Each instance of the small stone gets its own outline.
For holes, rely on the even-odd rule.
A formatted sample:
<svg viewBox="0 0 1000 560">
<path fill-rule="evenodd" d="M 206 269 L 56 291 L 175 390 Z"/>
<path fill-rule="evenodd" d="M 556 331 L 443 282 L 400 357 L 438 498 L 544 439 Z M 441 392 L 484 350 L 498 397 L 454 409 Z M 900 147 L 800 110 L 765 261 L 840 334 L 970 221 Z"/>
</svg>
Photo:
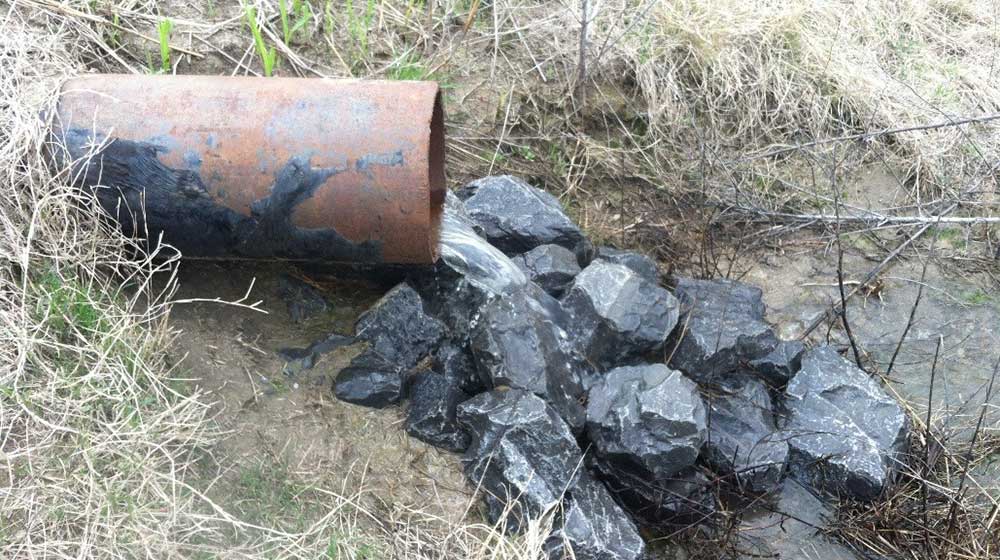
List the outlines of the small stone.
<svg viewBox="0 0 1000 560">
<path fill-rule="evenodd" d="M 487 177 L 471 182 L 456 193 L 464 202 L 468 214 L 482 229 L 490 243 L 509 255 L 523 253 L 541 245 L 556 244 L 572 250 L 586 239 L 581 231 L 564 212 L 558 200 L 547 192 L 531 186 L 519 178 L 504 175 Z"/>
<path fill-rule="evenodd" d="M 403 384 L 403 370 L 393 362 L 387 360 L 370 348 L 354 358 L 349 365 L 339 372 L 334 384 L 334 391 L 337 398 L 343 401 L 359 405 L 376 408 L 383 408 L 400 401 Z"/>
<path fill-rule="evenodd" d="M 589 392 L 586 429 L 599 461 L 626 470 L 631 470 L 650 479 L 665 479 L 693 465 L 698 456 L 706 435 L 706 422 L 705 409 L 695 384 L 678 372 L 660 364 L 620 367 L 610 371 Z"/>
<path fill-rule="evenodd" d="M 278 355 L 287 361 L 282 371 L 287 375 L 295 376 L 313 368 L 321 356 L 338 348 L 349 346 L 357 341 L 353 337 L 332 333 L 326 337 L 314 342 L 305 348 L 282 348 L 277 351 Z"/>
<path fill-rule="evenodd" d="M 555 297 L 559 297 L 577 274 L 581 271 L 575 254 L 568 249 L 557 245 L 542 245 L 512 259 L 529 277 L 533 281 L 548 293 Z"/>
<path fill-rule="evenodd" d="M 320 292 L 314 287 L 300 279 L 283 273 L 279 277 L 278 294 L 285 300 L 290 318 L 295 323 L 300 323 L 327 311 L 327 302 Z"/>
<path fill-rule="evenodd" d="M 470 433 L 472 441 L 463 458 L 465 472 L 472 485 L 483 489 L 490 523 L 497 523 L 507 510 L 506 528 L 515 533 L 526 528 L 529 522 L 553 510 L 560 502 L 564 493 L 575 485 L 582 470 L 582 454 L 569 428 L 556 412 L 541 399 L 528 391 L 509 389 L 483 393 L 459 405 L 457 416 L 459 423 Z"/>
<path fill-rule="evenodd" d="M 538 301 L 524 293 L 518 292 L 504 298 L 495 299 L 483 307 L 471 338 L 471 348 L 484 385 L 491 387 L 504 386 L 527 390 L 545 398 L 574 430 L 582 430 L 585 414 L 581 402 L 585 394 L 581 371 L 572 356 L 564 352 L 559 339 L 567 335 L 550 320 L 547 312 Z"/>
<path fill-rule="evenodd" d="M 659 350 L 677 323 L 679 306 L 677 300 L 663 288 L 643 278 L 627 267 L 597 259 L 579 274 L 563 298 L 563 306 L 573 318 L 570 334 L 578 343 L 582 353 L 597 365 L 610 366 Z"/>
<path fill-rule="evenodd" d="M 721 375 L 736 370 L 741 362 L 753 360 L 768 355 L 778 342 L 770 327 L 764 321 L 765 309 L 760 288 L 729 280 L 702 280 L 679 278 L 675 291 L 683 311 L 679 326 L 666 347 L 674 348 L 670 366 L 679 369 L 699 383 L 710 382 Z"/>
<path fill-rule="evenodd" d="M 655 262 L 648 256 L 632 251 L 622 250 L 606 246 L 598 248 L 596 255 L 596 259 L 625 266 L 632 270 L 643 278 L 655 284 L 659 284 L 659 270 Z"/>
<path fill-rule="evenodd" d="M 707 402 L 710 415 L 708 439 L 705 446 L 706 457 L 713 468 L 734 486 L 752 493 L 764 493 L 774 490 L 780 482 L 785 469 L 788 451 L 785 435 L 777 431 L 772 411 L 772 403 L 769 391 L 764 383 L 747 375 L 735 375 L 719 382 L 717 394 Z"/>
<path fill-rule="evenodd" d="M 571 558 L 578 560 L 641 560 L 645 553 L 645 545 L 634 523 L 615 501 L 605 487 L 583 470 L 576 485 L 570 490 L 563 502 L 563 516 L 560 524 L 547 539 L 545 546 L 549 559 L 556 560 Z"/>
<path fill-rule="evenodd" d="M 381 357 L 405 370 L 411 368 L 435 349 L 443 337 L 446 329 L 442 323 L 424 312 L 421 296 L 405 282 L 398 285 L 387 293 L 358 319 L 355 328 L 357 338 L 369 342 L 371 349 Z"/>
<path fill-rule="evenodd" d="M 409 392 L 410 401 L 406 423 L 406 430 L 408 434 L 429 444 L 454 452 L 463 452 L 469 445 L 469 436 L 456 420 L 456 406 L 470 397 L 460 389 L 457 379 L 437 372 L 424 370 L 414 374 L 411 380 Z"/>
<path fill-rule="evenodd" d="M 749 366 L 756 374 L 767 382 L 773 387 L 780 389 L 785 387 L 788 382 L 800 369 L 802 356 L 806 349 L 803 343 L 799 341 L 787 341 L 781 340 L 771 352 L 762 357 L 749 362 Z"/>
<path fill-rule="evenodd" d="M 903 407 L 885 392 L 881 383 L 838 354 L 834 348 L 824 346 L 805 352 L 801 368 L 787 386 L 785 403 L 789 416 L 787 427 L 792 472 L 802 481 L 828 493 L 865 501 L 875 499 L 889 483 L 901 464 L 909 433 L 909 421 Z"/>
</svg>

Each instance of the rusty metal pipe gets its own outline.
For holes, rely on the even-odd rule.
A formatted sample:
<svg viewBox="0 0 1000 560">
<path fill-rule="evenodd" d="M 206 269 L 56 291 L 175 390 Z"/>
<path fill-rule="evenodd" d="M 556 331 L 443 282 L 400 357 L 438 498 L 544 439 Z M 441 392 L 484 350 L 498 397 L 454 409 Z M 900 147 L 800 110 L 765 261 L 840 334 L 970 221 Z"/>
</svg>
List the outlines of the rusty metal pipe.
<svg viewBox="0 0 1000 560">
<path fill-rule="evenodd" d="M 96 189 L 99 200 L 128 233 L 163 239 L 187 256 L 290 259 L 333 262 L 430 263 L 437 259 L 441 212 L 445 192 L 443 111 L 437 83 L 313 79 L 185 76 L 94 75 L 73 79 L 64 84 L 53 125 L 58 157 L 74 161 L 73 173 L 79 183 Z"/>
</svg>

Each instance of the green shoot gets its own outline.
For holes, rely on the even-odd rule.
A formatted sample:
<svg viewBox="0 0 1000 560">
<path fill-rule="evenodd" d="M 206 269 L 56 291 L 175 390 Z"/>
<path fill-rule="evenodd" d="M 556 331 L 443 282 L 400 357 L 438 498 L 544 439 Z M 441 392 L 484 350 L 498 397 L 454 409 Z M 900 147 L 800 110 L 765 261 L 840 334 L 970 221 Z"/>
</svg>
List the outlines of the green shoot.
<svg viewBox="0 0 1000 560">
<path fill-rule="evenodd" d="M 163 73 L 170 73 L 172 68 L 170 56 L 169 36 L 172 28 L 172 21 L 166 18 L 159 22 L 158 27 L 160 50 L 161 64 L 160 68 Z"/>
<path fill-rule="evenodd" d="M 282 26 L 283 38 L 286 45 L 290 43 L 291 36 L 292 32 L 289 24 L 288 11 L 286 4 L 286 0 L 279 0 L 279 11 L 281 24 Z"/>
<path fill-rule="evenodd" d="M 430 73 L 421 60 L 417 53 L 411 52 L 401 57 L 390 66 L 387 71 L 387 79 L 405 81 L 417 81 L 422 80 L 428 77 Z"/>
<path fill-rule="evenodd" d="M 309 5 L 301 0 L 292 0 L 291 11 L 291 15 L 296 16 L 295 22 L 290 23 L 290 15 L 286 0 L 279 0 L 279 10 L 282 27 L 284 42 L 289 45 L 296 33 L 307 25 L 312 18 L 312 13 Z"/>
<path fill-rule="evenodd" d="M 324 25 L 323 27 L 324 35 L 331 36 L 333 32 L 334 26 L 334 22 L 331 7 L 331 0 L 326 0 L 324 8 Z"/>
<path fill-rule="evenodd" d="M 275 46 L 268 49 L 263 39 L 261 31 L 257 22 L 256 13 L 256 9 L 251 6 L 246 6 L 246 20 L 253 36 L 256 49 L 261 59 L 264 70 L 265 77 L 271 77 L 277 60 L 277 52 Z"/>
</svg>

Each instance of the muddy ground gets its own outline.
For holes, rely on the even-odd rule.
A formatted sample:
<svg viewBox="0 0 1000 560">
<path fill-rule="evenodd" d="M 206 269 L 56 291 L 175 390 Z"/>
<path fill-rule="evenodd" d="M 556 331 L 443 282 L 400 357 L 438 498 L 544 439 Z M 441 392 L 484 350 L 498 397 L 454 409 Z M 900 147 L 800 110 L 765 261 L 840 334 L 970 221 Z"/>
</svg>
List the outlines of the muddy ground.
<svg viewBox="0 0 1000 560">
<path fill-rule="evenodd" d="M 354 321 L 385 289 L 372 283 L 326 275 L 318 282 L 330 304 L 328 313 L 300 324 L 293 323 L 277 287 L 281 273 L 317 280 L 293 265 L 186 261 L 180 267 L 178 298 L 240 300 L 253 285 L 246 303 L 260 302 L 256 309 L 211 302 L 181 303 L 172 311 L 171 324 L 179 333 L 172 351 L 184 374 L 213 401 L 218 421 L 227 434 L 212 456 L 215 495 L 229 508 L 254 520 L 279 520 L 281 514 L 244 486 L 274 485 L 274 478 L 305 480 L 346 493 L 367 489 L 375 509 L 391 504 L 419 507 L 455 520 L 478 514 L 456 456 L 430 447 L 404 434 L 402 407 L 374 410 L 338 402 L 331 392 L 332 380 L 358 349 L 345 347 L 324 356 L 314 369 L 291 375 L 284 373 L 285 361 L 275 352 L 284 347 L 302 347 L 333 332 L 351 334 Z M 944 234 L 926 271 L 922 301 L 890 378 L 892 389 L 921 415 L 925 414 L 932 359 L 939 335 L 943 340 L 936 376 L 933 415 L 957 441 L 979 410 L 999 336 L 1000 308 L 989 273 L 971 273 L 955 257 L 963 239 Z M 836 251 L 830 237 L 801 232 L 744 262 L 744 280 L 763 287 L 770 317 L 783 337 L 796 337 L 819 314 L 839 300 Z M 850 303 L 848 316 L 861 352 L 884 372 L 906 325 L 919 287 L 923 261 L 914 253 L 897 261 L 879 277 L 875 289 L 865 290 Z M 782 497 L 778 508 L 809 514 L 801 521 L 788 520 L 764 510 L 746 518 L 740 531 L 748 549 L 762 542 L 785 556 L 833 560 L 853 557 L 848 550 L 817 536 L 813 526 L 826 508 L 802 490 L 793 488 Z M 886 174 L 861 172 L 850 190 L 851 203 L 875 208 L 893 205 L 894 192 Z M 848 279 L 862 278 L 886 254 L 859 237 L 845 239 L 844 275 Z M 817 328 L 810 340 L 849 343 L 839 324 Z M 985 466 L 996 481 L 1000 457 Z"/>
</svg>

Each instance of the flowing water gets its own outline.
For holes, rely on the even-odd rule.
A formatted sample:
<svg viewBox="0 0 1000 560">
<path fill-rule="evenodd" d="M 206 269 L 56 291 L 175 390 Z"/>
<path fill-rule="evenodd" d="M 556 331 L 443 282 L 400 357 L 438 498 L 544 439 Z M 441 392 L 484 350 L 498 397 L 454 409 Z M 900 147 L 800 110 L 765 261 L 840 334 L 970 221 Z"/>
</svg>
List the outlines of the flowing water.
<svg viewBox="0 0 1000 560">
<path fill-rule="evenodd" d="M 456 199 L 449 195 L 443 214 L 440 234 L 441 244 L 441 257 L 444 262 L 478 288 L 492 294 L 508 293 L 527 284 L 527 276 L 508 257 L 476 233 L 468 217 L 453 203 Z"/>
</svg>

